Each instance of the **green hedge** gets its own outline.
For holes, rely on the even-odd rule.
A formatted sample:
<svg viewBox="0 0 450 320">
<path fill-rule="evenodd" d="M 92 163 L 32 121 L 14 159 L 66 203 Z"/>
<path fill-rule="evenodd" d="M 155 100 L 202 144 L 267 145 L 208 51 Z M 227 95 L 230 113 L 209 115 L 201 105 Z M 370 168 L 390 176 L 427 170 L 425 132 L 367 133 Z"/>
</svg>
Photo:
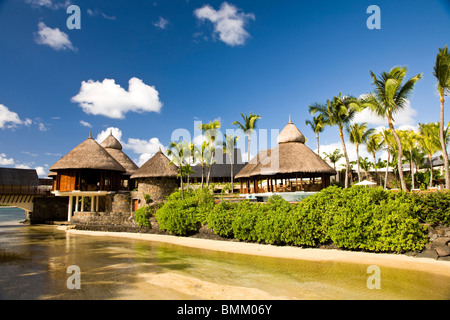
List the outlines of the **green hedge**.
<svg viewBox="0 0 450 320">
<path fill-rule="evenodd" d="M 331 244 L 344 249 L 380 252 L 402 252 L 423 249 L 428 240 L 425 223 L 432 224 L 449 224 L 450 202 L 449 194 L 438 193 L 425 196 L 401 192 L 397 193 L 386 191 L 381 188 L 367 188 L 355 187 L 344 189 L 333 186 L 307 198 L 297 204 L 291 204 L 277 196 L 272 196 L 267 204 L 244 201 L 236 203 L 228 202 L 214 203 L 214 199 L 208 191 L 202 190 L 187 193 L 184 201 L 176 194 L 170 196 L 167 203 L 155 213 L 161 229 L 177 235 L 187 235 L 197 232 L 201 225 L 207 225 L 218 235 L 243 241 L 248 241 L 279 245 L 309 246 L 313 247 L 323 244 Z"/>
</svg>

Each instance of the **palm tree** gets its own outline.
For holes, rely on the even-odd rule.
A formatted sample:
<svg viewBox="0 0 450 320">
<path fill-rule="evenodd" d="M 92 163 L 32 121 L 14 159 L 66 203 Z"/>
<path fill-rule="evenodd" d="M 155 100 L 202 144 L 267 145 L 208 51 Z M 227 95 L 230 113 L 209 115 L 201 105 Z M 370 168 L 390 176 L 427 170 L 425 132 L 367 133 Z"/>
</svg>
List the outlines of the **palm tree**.
<svg viewBox="0 0 450 320">
<path fill-rule="evenodd" d="M 233 167 L 234 157 L 234 153 L 238 138 L 240 138 L 238 136 L 234 136 L 226 135 L 225 133 L 225 140 L 223 143 L 223 152 L 228 154 L 230 158 L 231 168 L 231 193 L 235 192 L 234 191 L 234 187 L 233 183 L 234 177 Z"/>
<path fill-rule="evenodd" d="M 384 145 L 387 152 L 388 153 L 387 158 L 385 176 L 384 189 L 388 188 L 387 187 L 388 174 L 389 166 L 390 156 L 392 141 L 392 135 L 391 131 L 385 128 L 383 128 L 380 133 L 379 133 L 382 140 L 381 142 L 383 146 Z"/>
<path fill-rule="evenodd" d="M 340 92 L 339 95 L 334 97 L 332 101 L 328 100 L 325 106 L 317 103 L 309 107 L 310 114 L 320 113 L 319 114 L 323 115 L 325 124 L 332 126 L 337 125 L 339 130 L 340 137 L 346 162 L 345 188 L 348 188 L 348 184 L 349 176 L 350 165 L 346 147 L 345 144 L 343 130 L 344 126 L 348 124 L 353 118 L 356 112 L 360 109 L 360 105 L 357 99 L 350 96 L 346 96 L 342 97 Z"/>
<path fill-rule="evenodd" d="M 332 153 L 328 153 L 324 152 L 325 158 L 325 159 L 329 159 L 330 162 L 333 163 L 334 168 L 336 171 L 336 163 L 344 156 L 340 151 L 339 149 L 335 149 Z"/>
<path fill-rule="evenodd" d="M 214 159 L 216 146 L 216 140 L 219 136 L 219 130 L 221 126 L 220 121 L 217 119 L 207 124 L 203 124 L 199 126 L 202 131 L 203 135 L 205 135 L 207 141 L 210 146 L 207 150 L 208 152 L 208 157 L 209 161 L 207 177 L 206 182 L 207 186 L 209 186 L 209 181 L 213 162 L 214 163 L 216 162 L 212 159 Z"/>
<path fill-rule="evenodd" d="M 248 137 L 248 163 L 250 163 L 250 152 L 251 136 L 253 132 L 256 128 L 257 121 L 262 118 L 260 117 L 262 116 L 251 113 L 247 116 L 247 114 L 242 114 L 241 112 L 241 117 L 243 118 L 243 122 L 241 123 L 238 121 L 233 122 L 232 124 L 238 126 Z"/>
<path fill-rule="evenodd" d="M 314 116 L 312 122 L 311 120 L 307 120 L 305 121 L 306 125 L 312 126 L 311 127 L 314 133 L 316 133 L 317 147 L 317 153 L 320 157 L 320 150 L 319 137 L 319 133 L 323 132 L 323 131 L 325 127 L 324 116 L 320 114 L 319 115 L 315 117 Z"/>
<path fill-rule="evenodd" d="M 182 140 L 178 142 L 171 142 L 169 146 L 168 154 L 172 159 L 169 164 L 174 164 L 178 166 L 178 170 L 179 172 L 178 176 L 180 179 L 180 184 L 182 195 L 182 199 L 184 199 L 184 195 L 183 176 L 186 171 L 184 168 L 188 164 L 189 160 L 189 148 L 186 142 Z"/>
<path fill-rule="evenodd" d="M 375 179 L 378 183 L 378 167 L 376 159 L 376 153 L 381 150 L 382 144 L 382 139 L 380 134 L 373 133 L 367 138 L 366 143 L 366 149 L 373 157 L 373 166 L 375 170 Z"/>
<path fill-rule="evenodd" d="M 422 74 L 418 74 L 407 81 L 402 85 L 404 79 L 407 71 L 406 67 L 395 66 L 388 73 L 384 72 L 378 77 L 371 71 L 370 71 L 375 88 L 374 92 L 364 99 L 368 102 L 367 106 L 373 110 L 377 115 L 387 119 L 389 127 L 393 135 L 397 145 L 398 150 L 397 161 L 401 186 L 402 190 L 407 190 L 402 168 L 402 148 L 400 139 L 395 131 L 394 124 L 395 122 L 393 117 L 395 113 L 404 108 L 408 102 L 408 97 L 412 93 L 415 83 L 422 78 Z"/>
<path fill-rule="evenodd" d="M 417 133 L 410 129 L 410 130 L 406 131 L 405 130 L 403 134 L 404 136 L 404 140 L 403 138 L 405 149 L 407 150 L 407 154 L 406 158 L 409 160 L 410 164 L 410 168 L 412 184 L 412 189 L 415 189 L 415 174 L 414 170 L 415 168 L 414 153 L 417 148 L 418 150 L 418 137 Z"/>
<path fill-rule="evenodd" d="M 196 143 L 188 143 L 187 146 L 189 152 L 188 157 L 188 161 L 189 169 L 191 170 L 186 170 L 185 173 L 187 175 L 187 179 L 188 189 L 190 188 L 190 175 L 191 173 L 195 173 L 195 171 L 193 171 L 190 165 L 193 164 L 194 166 L 197 161 L 199 156 L 199 148 L 194 144 Z"/>
<path fill-rule="evenodd" d="M 444 96 L 449 94 L 450 90 L 450 55 L 447 46 L 442 49 L 440 48 L 437 56 L 433 74 L 436 78 L 438 82 L 438 90 L 440 97 L 440 142 L 443 156 L 445 173 L 445 177 L 446 189 L 450 189 L 450 174 L 448 161 L 448 157 L 446 145 L 444 137 L 444 105 L 445 101 Z"/>
<path fill-rule="evenodd" d="M 366 175 L 367 177 L 368 175 L 368 173 L 373 164 L 369 161 L 367 157 L 364 158 L 364 159 L 361 157 L 359 157 L 359 162 L 361 166 L 361 168 L 365 171 Z"/>
<path fill-rule="evenodd" d="M 418 141 L 420 146 L 422 150 L 428 157 L 430 165 L 430 187 L 432 187 L 433 175 L 433 156 L 440 148 L 439 125 L 436 121 L 436 123 L 419 124 L 419 134 Z"/>
<path fill-rule="evenodd" d="M 203 142 L 200 148 L 198 148 L 198 152 L 197 159 L 200 160 L 200 161 L 202 168 L 201 184 L 201 188 L 203 189 L 204 183 L 204 169 L 206 165 L 208 156 L 209 148 L 209 144 L 207 141 L 203 141 Z"/>
<path fill-rule="evenodd" d="M 351 143 L 355 144 L 356 148 L 357 159 L 358 177 L 358 181 L 360 182 L 361 180 L 359 154 L 359 145 L 366 142 L 369 136 L 373 134 L 374 133 L 374 129 L 373 128 L 369 129 L 367 127 L 367 123 L 361 123 L 363 124 L 354 123 L 356 124 L 346 126 L 346 129 L 349 135 L 349 139 Z"/>
</svg>

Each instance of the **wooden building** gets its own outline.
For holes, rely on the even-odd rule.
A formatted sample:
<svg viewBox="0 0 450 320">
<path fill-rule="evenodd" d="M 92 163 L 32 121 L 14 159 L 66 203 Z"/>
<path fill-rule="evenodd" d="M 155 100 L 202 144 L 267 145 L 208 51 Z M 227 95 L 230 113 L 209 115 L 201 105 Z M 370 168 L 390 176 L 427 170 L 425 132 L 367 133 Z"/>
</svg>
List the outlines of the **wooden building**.
<svg viewBox="0 0 450 320">
<path fill-rule="evenodd" d="M 52 175 L 54 180 L 52 193 L 56 196 L 69 197 L 68 218 L 69 222 L 74 211 L 84 211 L 85 207 L 85 198 L 89 198 L 90 211 L 99 211 L 100 197 L 103 197 L 109 193 L 117 191 L 121 189 L 122 174 L 127 170 L 99 144 L 92 138 L 91 133 L 87 139 L 50 167 L 49 171 L 57 173 Z M 73 199 L 75 196 L 75 205 L 73 205 Z"/>
<path fill-rule="evenodd" d="M 134 189 L 134 181 L 129 178 L 140 168 L 122 151 L 122 146 L 120 142 L 114 137 L 111 131 L 109 136 L 100 144 L 117 162 L 119 162 L 126 171 L 121 174 L 120 181 L 120 190 L 124 190 L 128 191 Z"/>
</svg>

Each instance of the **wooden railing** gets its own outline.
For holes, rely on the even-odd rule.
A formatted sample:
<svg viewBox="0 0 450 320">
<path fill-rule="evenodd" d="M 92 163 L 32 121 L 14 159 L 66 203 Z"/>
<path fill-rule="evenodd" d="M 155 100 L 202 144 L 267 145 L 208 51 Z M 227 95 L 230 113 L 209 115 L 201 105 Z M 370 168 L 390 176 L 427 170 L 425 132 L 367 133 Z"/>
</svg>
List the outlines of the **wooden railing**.
<svg viewBox="0 0 450 320">
<path fill-rule="evenodd" d="M 38 186 L 10 186 L 0 185 L 0 194 L 5 195 L 49 195 L 51 190 L 48 188 L 42 188 Z"/>
</svg>

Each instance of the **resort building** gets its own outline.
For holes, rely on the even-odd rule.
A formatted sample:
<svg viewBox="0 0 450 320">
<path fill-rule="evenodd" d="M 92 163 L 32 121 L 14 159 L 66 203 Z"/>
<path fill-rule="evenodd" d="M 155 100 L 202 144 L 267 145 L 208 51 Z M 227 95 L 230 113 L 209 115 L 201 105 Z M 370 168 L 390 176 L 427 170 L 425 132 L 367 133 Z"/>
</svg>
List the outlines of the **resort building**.
<svg viewBox="0 0 450 320">
<path fill-rule="evenodd" d="M 126 191 L 134 189 L 134 182 L 130 179 L 131 175 L 135 173 L 139 168 L 122 150 L 122 146 L 120 142 L 114 137 L 111 131 L 109 136 L 100 144 L 117 162 L 119 162 L 126 171 L 121 174 L 120 185 L 120 190 L 126 190 Z"/>
<path fill-rule="evenodd" d="M 246 164 L 242 160 L 241 150 L 239 148 L 235 148 L 233 154 L 233 162 L 231 163 L 230 155 L 223 152 L 223 148 L 217 148 L 215 152 L 214 159 L 214 163 L 211 167 L 210 178 L 210 183 L 227 183 L 231 182 L 231 166 L 233 166 L 233 178 L 235 179 L 236 175 L 244 168 Z M 200 183 L 202 176 L 202 165 L 196 165 L 191 168 L 196 173 L 191 173 L 189 179 L 191 183 Z M 204 166 L 204 180 L 206 183 L 206 178 L 209 168 L 206 166 Z"/>
<path fill-rule="evenodd" d="M 104 197 L 121 189 L 122 174 L 128 171 L 99 144 L 90 136 L 83 142 L 54 164 L 49 170 L 56 173 L 53 177 L 53 194 L 58 197 L 68 197 L 68 221 L 70 221 L 74 212 L 81 212 L 85 211 L 85 205 L 89 205 L 86 211 L 97 212 L 101 209 L 104 210 L 105 202 Z M 88 199 L 87 203 L 84 199 Z"/>
<path fill-rule="evenodd" d="M 305 138 L 298 128 L 294 125 L 289 116 L 289 121 L 285 128 L 281 131 L 277 139 L 278 146 L 272 149 L 262 151 L 247 164 L 235 177 L 240 181 L 241 194 L 256 193 L 279 192 L 312 191 L 318 191 L 330 185 L 330 177 L 337 174 L 335 170 L 310 149 L 305 144 Z"/>
<path fill-rule="evenodd" d="M 132 206 L 134 211 L 145 205 L 147 201 L 158 202 L 163 200 L 179 187 L 179 180 L 177 179 L 178 171 L 178 167 L 170 162 L 166 155 L 160 149 L 157 153 L 139 168 L 131 177 L 136 187 L 137 185 L 137 191 L 132 193 Z"/>
</svg>

